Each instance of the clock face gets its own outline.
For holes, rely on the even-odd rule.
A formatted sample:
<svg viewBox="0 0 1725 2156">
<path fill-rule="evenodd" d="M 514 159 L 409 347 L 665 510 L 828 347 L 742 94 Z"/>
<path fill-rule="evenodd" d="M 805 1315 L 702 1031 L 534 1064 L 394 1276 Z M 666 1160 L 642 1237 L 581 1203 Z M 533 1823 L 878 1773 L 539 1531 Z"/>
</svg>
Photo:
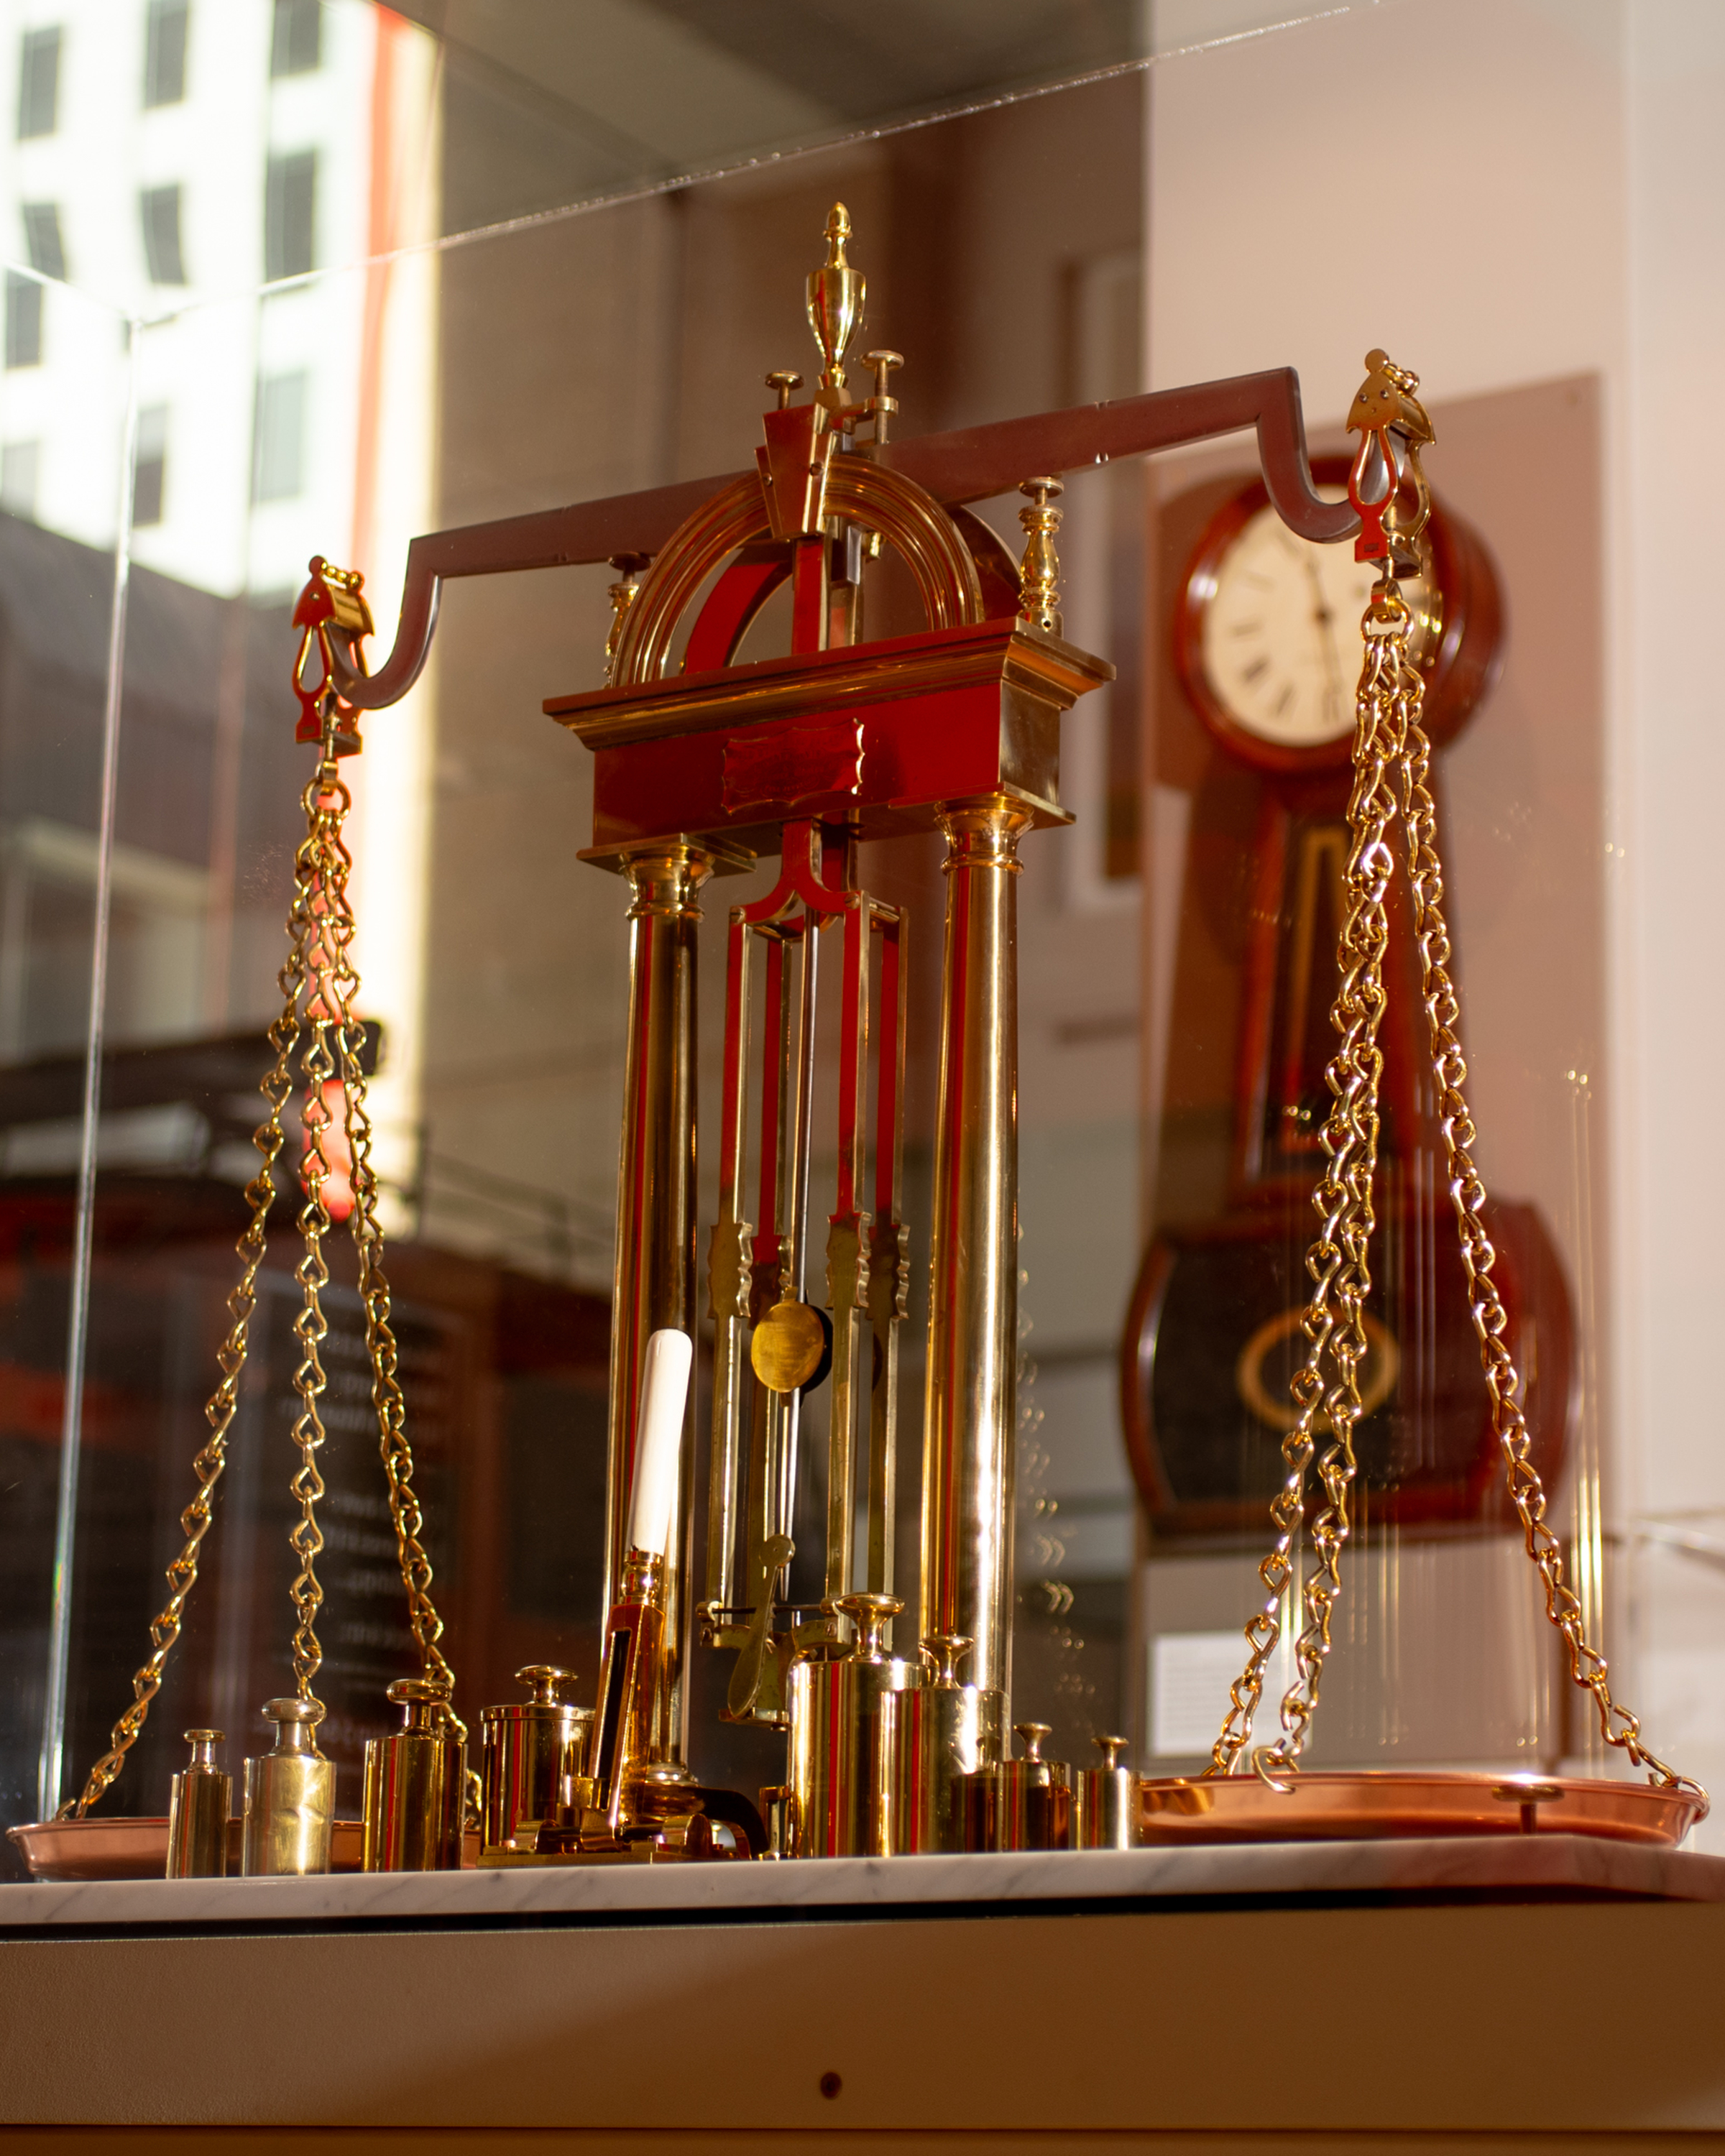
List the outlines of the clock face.
<svg viewBox="0 0 1725 2156">
<path fill-rule="evenodd" d="M 1202 608 L 1197 654 L 1207 690 L 1231 723 L 1260 741 L 1295 752 L 1337 742 L 1352 735 L 1362 653 L 1360 626 L 1376 573 L 1372 563 L 1355 562 L 1351 544 L 1320 545 L 1301 540 L 1267 504 L 1247 519 L 1206 573 L 1194 578 L 1188 602 Z M 1422 579 L 1403 579 L 1401 588 L 1416 618 L 1409 654 L 1418 664 L 1429 630 L 1430 598 Z"/>
</svg>

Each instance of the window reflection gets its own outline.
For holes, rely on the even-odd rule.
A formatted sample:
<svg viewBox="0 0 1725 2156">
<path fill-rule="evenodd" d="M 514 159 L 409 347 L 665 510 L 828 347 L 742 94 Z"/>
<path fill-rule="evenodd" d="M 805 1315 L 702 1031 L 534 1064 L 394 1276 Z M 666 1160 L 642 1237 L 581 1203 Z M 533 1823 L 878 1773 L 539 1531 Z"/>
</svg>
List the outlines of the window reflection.
<svg viewBox="0 0 1725 2156">
<path fill-rule="evenodd" d="M 57 131 L 61 53 L 64 33 L 59 27 L 28 29 L 23 35 L 20 56 L 17 136 L 20 141 L 53 136 Z"/>
<path fill-rule="evenodd" d="M 156 285 L 182 285 L 187 282 L 182 240 L 182 188 L 177 182 L 145 189 L 139 198 L 145 258 L 150 280 Z"/>
<path fill-rule="evenodd" d="M 147 109 L 177 104 L 185 97 L 189 0 L 150 0 L 146 18 L 146 64 L 143 102 Z"/>
<path fill-rule="evenodd" d="M 43 354 L 43 288 L 35 280 L 9 270 L 6 276 L 4 347 L 6 368 L 34 367 L 41 363 Z"/>
</svg>

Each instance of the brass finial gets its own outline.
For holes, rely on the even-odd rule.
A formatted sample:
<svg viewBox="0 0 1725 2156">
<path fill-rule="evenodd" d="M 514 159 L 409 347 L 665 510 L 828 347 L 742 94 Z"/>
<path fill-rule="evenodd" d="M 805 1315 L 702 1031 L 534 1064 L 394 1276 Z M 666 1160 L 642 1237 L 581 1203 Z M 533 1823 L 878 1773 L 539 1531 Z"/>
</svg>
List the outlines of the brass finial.
<svg viewBox="0 0 1725 2156">
<path fill-rule="evenodd" d="M 834 204 L 826 223 L 827 259 L 806 281 L 806 305 L 809 321 L 824 363 L 815 403 L 833 413 L 852 403 L 845 382 L 844 362 L 850 341 L 863 326 L 867 283 L 862 272 L 848 264 L 845 248 L 851 230 L 848 211 L 842 203 Z"/>
<path fill-rule="evenodd" d="M 1019 521 L 1028 536 L 1021 567 L 1021 618 L 1027 625 L 1058 638 L 1063 632 L 1062 618 L 1058 608 L 1060 568 L 1054 538 L 1062 522 L 1062 512 L 1050 505 L 1064 489 L 1057 477 L 1038 477 L 1022 481 L 1019 490 L 1029 498 L 1031 506 L 1019 511 Z"/>
<path fill-rule="evenodd" d="M 778 408 L 783 410 L 788 408 L 793 392 L 803 386 L 803 377 L 793 369 L 775 369 L 765 376 L 765 384 L 777 393 Z"/>
<path fill-rule="evenodd" d="M 639 592 L 638 572 L 649 562 L 650 556 L 637 553 L 620 553 L 610 557 L 611 565 L 619 572 L 619 580 L 607 587 L 614 613 L 605 648 L 606 682 L 613 680 L 624 619 Z"/>
</svg>

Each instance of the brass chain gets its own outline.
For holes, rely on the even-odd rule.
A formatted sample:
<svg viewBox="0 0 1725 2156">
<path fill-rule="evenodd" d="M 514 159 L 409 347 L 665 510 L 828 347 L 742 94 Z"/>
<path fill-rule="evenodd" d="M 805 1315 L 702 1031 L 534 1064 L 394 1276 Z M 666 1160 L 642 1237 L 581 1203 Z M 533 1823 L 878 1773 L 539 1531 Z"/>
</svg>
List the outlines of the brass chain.
<svg viewBox="0 0 1725 2156">
<path fill-rule="evenodd" d="M 372 1161 L 372 1133 L 363 1063 L 363 1027 L 353 1014 L 360 980 L 351 954 L 356 926 L 347 889 L 352 860 L 340 834 L 339 819 L 331 854 L 323 927 L 329 963 L 326 980 L 335 1023 L 333 1031 L 345 1106 L 353 1204 L 351 1225 L 359 1260 L 360 1286 L 382 1460 L 385 1470 L 399 1568 L 408 1599 L 410 1625 L 426 1677 L 446 1681 L 453 1695 L 454 1676 L 439 1645 L 444 1628 L 431 1594 L 433 1566 L 423 1543 L 424 1516 L 413 1484 L 414 1461 L 406 1430 L 406 1407 L 398 1373 L 398 1348 L 393 1327 L 391 1290 L 383 1266 L 384 1235 L 377 1215 L 378 1183 Z M 444 1707 L 446 1724 L 465 1739 L 467 1732 L 450 1707 Z"/>
<path fill-rule="evenodd" d="M 1250 1742 L 1266 1663 L 1278 1645 L 1321 1410 L 1333 1438 L 1318 1466 L 1327 1502 L 1311 1531 L 1317 1564 L 1303 1590 L 1306 1624 L 1296 1644 L 1297 1674 L 1281 1702 L 1282 1737 L 1253 1754 L 1253 1765 L 1268 1781 L 1296 1769 L 1317 1708 L 1348 1527 L 1348 1490 L 1354 1475 L 1353 1432 L 1362 1413 L 1358 1375 L 1368 1347 L 1364 1324 L 1383 1056 L 1376 1040 L 1384 1010 L 1390 822 L 1402 823 L 1440 1122 L 1474 1327 L 1512 1500 L 1543 1584 L 1546 1615 L 1564 1641 L 1571 1680 L 1593 1697 L 1602 1738 L 1662 1786 L 1706 1794 L 1656 1757 L 1641 1740 L 1640 1720 L 1611 1696 L 1607 1661 L 1586 1639 L 1580 1604 L 1567 1582 L 1561 1541 L 1547 1522 L 1545 1489 L 1532 1459 L 1520 1376 L 1505 1339 L 1509 1321 L 1492 1276 L 1497 1255 L 1481 1219 L 1488 1197 L 1471 1153 L 1477 1136 L 1464 1095 L 1466 1066 L 1457 1034 L 1460 1001 L 1451 975 L 1421 674 L 1409 653 L 1414 619 L 1395 577 L 1395 547 L 1418 539 L 1427 514 L 1423 481 L 1418 523 L 1390 541 L 1362 624 L 1365 653 L 1356 711 L 1346 920 L 1340 941 L 1341 988 L 1331 1015 L 1342 1044 L 1326 1075 L 1335 1101 L 1322 1137 L 1327 1162 L 1313 1199 L 1322 1225 L 1307 1260 L 1314 1286 L 1302 1322 L 1309 1352 L 1291 1386 L 1300 1418 L 1282 1444 L 1286 1478 L 1271 1507 L 1276 1539 L 1259 1571 L 1269 1599 L 1245 1628 L 1249 1656 L 1205 1771 L 1226 1775 Z M 1385 374 L 1411 400 L 1417 377 L 1384 363 Z M 1413 405 L 1419 438 L 1431 439 L 1423 411 Z M 1325 1389 L 1327 1360 L 1337 1381 Z"/>
<path fill-rule="evenodd" d="M 242 1261 L 242 1275 L 226 1301 L 230 1328 L 217 1353 L 222 1379 L 203 1410 L 211 1434 L 193 1462 L 198 1491 L 179 1521 L 185 1543 L 167 1569 L 170 1598 L 150 1626 L 152 1653 L 132 1678 L 133 1701 L 111 1729 L 109 1750 L 90 1768 L 80 1796 L 61 1805 L 57 1817 L 83 1817 L 118 1777 L 162 1686 L 166 1663 L 181 1634 L 183 1610 L 198 1578 L 202 1543 L 212 1521 L 215 1491 L 226 1464 L 227 1445 L 249 1352 L 250 1323 L 257 1306 L 256 1280 L 265 1252 L 267 1222 L 275 1195 L 274 1170 L 285 1142 L 281 1116 L 291 1089 L 290 1063 L 299 1032 L 298 1003 L 304 977 L 304 953 L 295 941 L 278 978 L 285 1004 L 268 1036 L 276 1060 L 259 1084 L 270 1111 L 252 1134 L 262 1165 L 245 1191 L 250 1221 L 235 1248 Z M 305 848 L 295 863 L 296 900 Z"/>
<path fill-rule="evenodd" d="M 307 792 L 311 873 L 296 886 L 293 926 L 306 956 L 306 1039 L 300 1065 L 304 1085 L 300 1174 L 304 1196 L 298 1219 L 304 1252 L 294 1271 L 303 1300 L 292 1327 L 302 1353 L 291 1380 L 300 1404 L 290 1433 L 301 1457 L 289 1487 L 301 1512 L 288 1537 L 301 1568 L 289 1591 L 295 1617 L 291 1650 L 296 1691 L 307 1701 L 323 1658 L 315 1623 L 324 1597 L 315 1565 L 325 1542 L 316 1517 L 316 1502 L 326 1493 L 316 1457 L 327 1439 L 319 1404 L 328 1385 L 321 1349 L 329 1329 L 321 1297 L 331 1278 L 322 1245 L 331 1224 L 324 1189 L 333 1169 L 326 1141 L 333 1121 L 326 1095 L 336 1068 L 330 1047 L 331 949 L 327 923 L 333 866 L 349 798 L 336 767 L 332 737 L 327 724 L 319 768 Z"/>
<path fill-rule="evenodd" d="M 364 1028 L 353 1012 L 360 981 L 351 956 L 355 926 L 347 886 L 352 863 L 341 832 L 352 800 L 336 762 L 336 703 L 326 695 L 319 767 L 301 795 L 307 833 L 295 856 L 295 888 L 287 920 L 289 954 L 279 976 L 284 1008 L 267 1035 L 276 1059 L 259 1085 L 270 1111 L 253 1135 L 263 1165 L 245 1191 L 251 1219 L 236 1248 L 244 1269 L 227 1301 L 230 1327 L 218 1353 L 223 1379 L 204 1409 L 212 1435 L 193 1460 L 198 1492 L 180 1520 L 186 1543 L 167 1568 L 170 1598 L 150 1628 L 153 1652 L 133 1678 L 133 1702 L 110 1732 L 110 1748 L 91 1769 L 80 1797 L 62 1805 L 57 1816 L 82 1818 L 119 1776 L 157 1694 L 194 1585 L 246 1365 L 278 1161 L 285 1142 L 282 1116 L 293 1088 L 292 1060 L 300 1035 L 300 999 L 305 996 L 308 1038 L 300 1065 L 307 1088 L 300 1168 L 305 1199 L 299 1219 L 306 1253 L 295 1272 L 305 1300 L 294 1327 L 303 1353 L 293 1381 L 301 1407 L 293 1429 L 302 1460 L 290 1486 L 301 1512 L 289 1538 L 301 1568 L 290 1591 L 295 1613 L 293 1656 L 296 1689 L 305 1698 L 322 1658 L 314 1625 L 323 1598 L 314 1563 L 324 1544 L 314 1508 L 325 1492 L 316 1456 L 326 1437 L 318 1404 L 327 1383 L 319 1349 L 328 1331 L 320 1298 L 330 1279 L 321 1244 L 331 1224 L 323 1188 L 331 1172 L 326 1086 L 339 1081 L 351 1158 L 352 1214 L 380 1443 L 411 1626 L 425 1675 L 455 1683 L 439 1644 L 444 1628 L 431 1597 L 432 1565 L 424 1548 L 382 1252 L 362 1054 Z M 451 1705 L 444 1712 L 451 1732 L 467 1736 Z"/>
<path fill-rule="evenodd" d="M 1547 1522 L 1543 1483 L 1531 1458 L 1531 1440 L 1521 1404 L 1523 1385 L 1504 1337 L 1508 1320 L 1492 1276 L 1496 1253 L 1481 1220 L 1488 1197 L 1471 1153 L 1477 1136 L 1464 1094 L 1466 1065 L 1457 1034 L 1460 998 L 1449 970 L 1450 946 L 1443 912 L 1443 879 L 1437 841 L 1435 805 L 1428 784 L 1430 752 L 1417 699 L 1412 706 L 1399 776 L 1421 983 L 1451 1196 L 1468 1286 L 1470 1313 L 1477 1339 L 1510 1495 L 1522 1527 L 1526 1549 L 1541 1576 L 1546 1614 L 1564 1642 L 1571 1681 L 1592 1697 L 1604 1742 L 1620 1750 L 1657 1785 L 1704 1794 L 1699 1784 L 1666 1765 L 1643 1743 L 1638 1717 L 1613 1698 L 1607 1660 L 1586 1638 L 1581 1607 L 1566 1578 L 1561 1541 Z M 1387 588 L 1399 603 L 1400 594 L 1392 580 Z"/>
<path fill-rule="evenodd" d="M 1267 1666 L 1281 1636 L 1281 1609 L 1293 1573 L 1295 1546 L 1304 1526 L 1306 1484 L 1322 1424 L 1331 1435 L 1317 1470 L 1326 1500 L 1311 1529 L 1317 1563 L 1303 1585 L 1304 1625 L 1296 1643 L 1296 1676 L 1281 1702 L 1282 1737 L 1254 1756 L 1257 1769 L 1269 1777 L 1295 1766 L 1317 1707 L 1340 1582 L 1340 1558 L 1349 1533 L 1348 1491 L 1355 1474 L 1354 1431 L 1363 1413 L 1358 1372 L 1368 1349 L 1365 1321 L 1379 1125 L 1378 1097 L 1383 1059 L 1377 1040 L 1386 1001 L 1382 968 L 1388 945 L 1387 891 L 1393 867 L 1388 837 L 1398 806 L 1390 777 L 1406 726 L 1404 700 L 1385 686 L 1396 673 L 1389 636 L 1368 637 L 1367 665 L 1357 700 L 1344 921 L 1339 946 L 1343 976 L 1331 1015 L 1340 1044 L 1325 1073 L 1333 1101 L 1322 1137 L 1327 1164 L 1312 1199 L 1321 1224 L 1306 1260 L 1313 1286 L 1301 1322 L 1308 1351 L 1291 1385 L 1299 1416 L 1281 1444 L 1286 1476 L 1270 1507 L 1276 1539 L 1258 1570 L 1267 1599 L 1245 1627 L 1249 1660 L 1237 1681 L 1206 1774 L 1228 1774 L 1250 1742 Z"/>
</svg>

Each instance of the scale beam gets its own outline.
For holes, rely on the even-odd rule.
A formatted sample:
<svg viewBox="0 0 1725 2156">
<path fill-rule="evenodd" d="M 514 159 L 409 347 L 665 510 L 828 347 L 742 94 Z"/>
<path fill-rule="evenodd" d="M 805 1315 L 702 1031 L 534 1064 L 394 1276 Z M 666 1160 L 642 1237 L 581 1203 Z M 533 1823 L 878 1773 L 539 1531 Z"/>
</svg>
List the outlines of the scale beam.
<svg viewBox="0 0 1725 2156">
<path fill-rule="evenodd" d="M 1296 372 L 1286 367 L 891 443 L 881 459 L 950 507 L 1012 492 L 1029 472 L 1058 474 L 1202 441 L 1250 428 L 1255 429 L 1261 468 L 1271 500 L 1289 527 L 1307 540 L 1328 543 L 1349 538 L 1360 526 L 1351 504 L 1322 501 L 1312 484 Z M 352 669 L 345 640 L 331 639 L 336 682 L 344 699 L 361 710 L 382 710 L 405 696 L 422 671 L 435 626 L 441 584 L 449 578 L 610 562 L 614 556 L 653 556 L 691 512 L 743 475 L 737 472 L 421 536 L 411 542 L 396 642 L 382 667 L 367 677 Z"/>
</svg>

